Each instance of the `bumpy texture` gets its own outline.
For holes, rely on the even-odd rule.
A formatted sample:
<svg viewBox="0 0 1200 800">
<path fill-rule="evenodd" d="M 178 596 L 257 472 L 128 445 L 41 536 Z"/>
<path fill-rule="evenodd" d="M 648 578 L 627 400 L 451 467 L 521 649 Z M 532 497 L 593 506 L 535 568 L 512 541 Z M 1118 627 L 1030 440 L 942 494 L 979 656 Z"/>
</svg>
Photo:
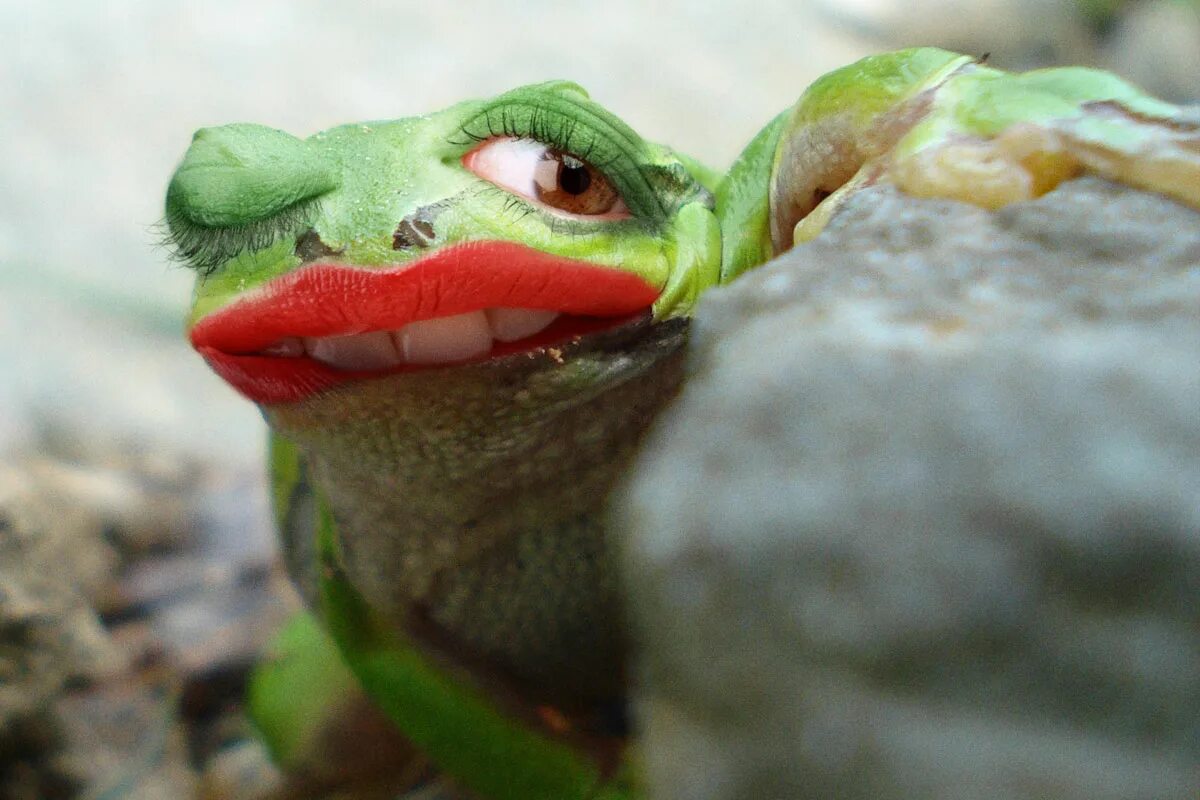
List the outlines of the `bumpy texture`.
<svg viewBox="0 0 1200 800">
<path fill-rule="evenodd" d="M 664 798 L 1060 798 L 1064 800 L 1142 800 L 1195 797 L 1200 744 L 1200 439 L 1200 214 L 1161 198 L 1086 178 L 998 213 L 872 188 L 850 201 L 820 238 L 709 297 L 697 313 L 690 381 L 682 397 L 648 441 L 622 514 L 638 645 L 652 797 Z"/>
<path fill-rule="evenodd" d="M 363 595 L 430 648 L 486 666 L 485 674 L 540 701 L 574 706 L 621 696 L 624 645 L 616 575 L 595 509 L 627 466 L 648 423 L 679 385 L 684 320 L 644 330 L 615 331 L 536 355 L 521 354 L 472 366 L 392 376 L 268 411 L 270 421 L 294 432 L 295 441 L 312 452 L 308 462 L 341 527 L 356 533 L 341 540 L 345 568 Z M 304 548 L 310 529 L 301 524 L 287 534 L 302 587 L 316 585 L 305 572 L 314 563 Z M 326 446 L 332 438 L 356 443 L 348 449 Z M 301 522 L 310 505 L 292 497 Z"/>
</svg>

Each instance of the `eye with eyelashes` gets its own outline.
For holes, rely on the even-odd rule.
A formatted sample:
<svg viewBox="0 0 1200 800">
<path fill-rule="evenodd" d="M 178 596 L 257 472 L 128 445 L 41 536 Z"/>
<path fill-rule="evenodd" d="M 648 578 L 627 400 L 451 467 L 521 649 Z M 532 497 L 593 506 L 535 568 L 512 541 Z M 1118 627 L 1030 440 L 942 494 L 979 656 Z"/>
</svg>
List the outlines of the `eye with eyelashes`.
<svg viewBox="0 0 1200 800">
<path fill-rule="evenodd" d="M 554 214 L 576 219 L 601 220 L 617 220 L 630 218 L 631 214 L 622 196 L 603 172 L 585 160 L 530 138 L 512 137 L 489 138 L 465 155 L 462 162 L 465 168 L 477 176 Z"/>
<path fill-rule="evenodd" d="M 652 226 L 664 222 L 670 211 L 643 172 L 644 143 L 635 133 L 617 119 L 579 99 L 549 94 L 537 98 L 502 96 L 465 121 L 448 143 L 463 147 L 460 163 L 465 169 L 512 197 L 520 207 L 542 212 L 552 226 L 556 220 L 565 222 L 604 223 L 632 218 Z"/>
</svg>

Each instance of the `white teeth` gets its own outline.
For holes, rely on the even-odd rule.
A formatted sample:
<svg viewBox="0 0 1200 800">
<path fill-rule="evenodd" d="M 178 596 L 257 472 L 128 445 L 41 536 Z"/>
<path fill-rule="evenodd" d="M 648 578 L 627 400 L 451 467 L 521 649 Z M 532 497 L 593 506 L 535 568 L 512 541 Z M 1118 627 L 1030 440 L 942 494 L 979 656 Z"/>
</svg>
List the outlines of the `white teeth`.
<svg viewBox="0 0 1200 800">
<path fill-rule="evenodd" d="M 437 318 L 409 324 L 393 334 L 397 349 L 406 363 L 431 364 L 462 360 L 488 353 L 492 345 L 492 336 L 484 311 L 477 311 L 457 315 Z"/>
<path fill-rule="evenodd" d="M 503 342 L 511 342 L 528 337 L 543 330 L 558 316 L 558 312 L 530 309 L 508 308 L 492 308 L 485 311 L 493 338 Z"/>
<path fill-rule="evenodd" d="M 306 355 L 338 369 L 351 370 L 368 370 L 385 369 L 405 364 L 433 364 L 458 362 L 488 354 L 495 340 L 508 343 L 529 337 L 545 329 L 558 317 L 558 312 L 516 308 L 491 308 L 483 310 L 411 323 L 398 330 L 323 337 L 285 337 L 260 351 L 261 355 L 277 357 L 298 357 Z"/>
<path fill-rule="evenodd" d="M 342 369 L 362 370 L 384 368 L 398 364 L 399 360 L 391 336 L 385 331 L 351 335 L 305 339 L 306 349 L 312 358 Z"/>
</svg>

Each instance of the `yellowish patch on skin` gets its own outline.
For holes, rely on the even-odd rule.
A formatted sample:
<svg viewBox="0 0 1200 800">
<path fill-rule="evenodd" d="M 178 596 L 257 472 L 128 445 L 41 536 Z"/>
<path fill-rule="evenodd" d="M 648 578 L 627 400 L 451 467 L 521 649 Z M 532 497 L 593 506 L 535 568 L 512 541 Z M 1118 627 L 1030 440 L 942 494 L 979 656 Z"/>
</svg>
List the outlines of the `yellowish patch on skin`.
<svg viewBox="0 0 1200 800">
<path fill-rule="evenodd" d="M 1024 168 L 1004 157 L 991 142 L 956 142 L 921 151 L 892 165 L 888 175 L 902 191 L 915 197 L 953 199 L 992 209 L 1033 197 L 1032 180 Z"/>
<path fill-rule="evenodd" d="M 1052 190 L 1065 181 L 1078 176 L 1084 171 L 1081 163 L 1071 152 L 1059 136 L 1039 126 L 1030 124 L 1016 124 L 1005 131 L 995 140 L 995 144 L 1006 156 L 1019 162 L 1030 176 L 1033 196 L 1038 197 Z"/>
<path fill-rule="evenodd" d="M 1014 125 L 992 140 L 958 140 L 920 151 L 911 157 L 892 164 L 888 172 L 889 178 L 903 191 L 916 197 L 954 199 L 995 211 L 1011 203 L 1037 198 L 1083 171 L 1081 163 L 1069 150 L 1058 134 L 1035 125 Z"/>
<path fill-rule="evenodd" d="M 962 138 L 922 150 L 911 156 L 888 164 L 885 168 L 877 162 L 868 164 L 797 223 L 793 231 L 793 245 L 812 240 L 820 233 L 847 196 L 871 184 L 888 182 L 914 197 L 951 199 L 994 210 L 1012 203 L 1039 197 L 1084 171 L 1083 162 L 1073 154 L 1060 134 L 1035 125 L 1017 124 L 990 140 Z"/>
<path fill-rule="evenodd" d="M 1091 142 L 1066 122 L 1059 128 L 1029 124 L 1015 124 L 991 140 L 958 140 L 921 151 L 888 167 L 888 178 L 902 190 L 917 197 L 953 199 L 994 210 L 1014 202 L 1036 198 L 1054 189 L 1062 182 L 1088 172 L 1151 191 L 1156 191 L 1200 209 L 1200 127 L 1161 125 L 1151 130 L 1140 148 L 1127 151 Z"/>
</svg>

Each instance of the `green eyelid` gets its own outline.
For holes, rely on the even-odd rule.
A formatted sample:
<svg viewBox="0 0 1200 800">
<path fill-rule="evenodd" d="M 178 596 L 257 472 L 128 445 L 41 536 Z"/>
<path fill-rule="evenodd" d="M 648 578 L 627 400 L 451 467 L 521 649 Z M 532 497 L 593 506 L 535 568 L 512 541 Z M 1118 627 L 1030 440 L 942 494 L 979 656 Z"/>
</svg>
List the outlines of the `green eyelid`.
<svg viewBox="0 0 1200 800">
<path fill-rule="evenodd" d="M 463 124 L 461 131 L 472 143 L 503 136 L 534 139 L 585 161 L 603 172 L 614 184 L 633 214 L 638 218 L 657 223 L 666 219 L 667 209 L 638 163 L 646 157 L 645 143 L 623 123 L 587 99 L 586 93 L 573 84 L 562 82 L 514 90 L 491 101 Z"/>
<path fill-rule="evenodd" d="M 235 124 L 199 130 L 168 186 L 165 215 L 170 242 L 177 258 L 194 269 L 207 273 L 243 252 L 265 248 L 287 236 L 300 234 L 318 215 L 321 197 L 339 186 L 339 176 L 313 145 L 279 130 L 253 124 Z"/>
</svg>

